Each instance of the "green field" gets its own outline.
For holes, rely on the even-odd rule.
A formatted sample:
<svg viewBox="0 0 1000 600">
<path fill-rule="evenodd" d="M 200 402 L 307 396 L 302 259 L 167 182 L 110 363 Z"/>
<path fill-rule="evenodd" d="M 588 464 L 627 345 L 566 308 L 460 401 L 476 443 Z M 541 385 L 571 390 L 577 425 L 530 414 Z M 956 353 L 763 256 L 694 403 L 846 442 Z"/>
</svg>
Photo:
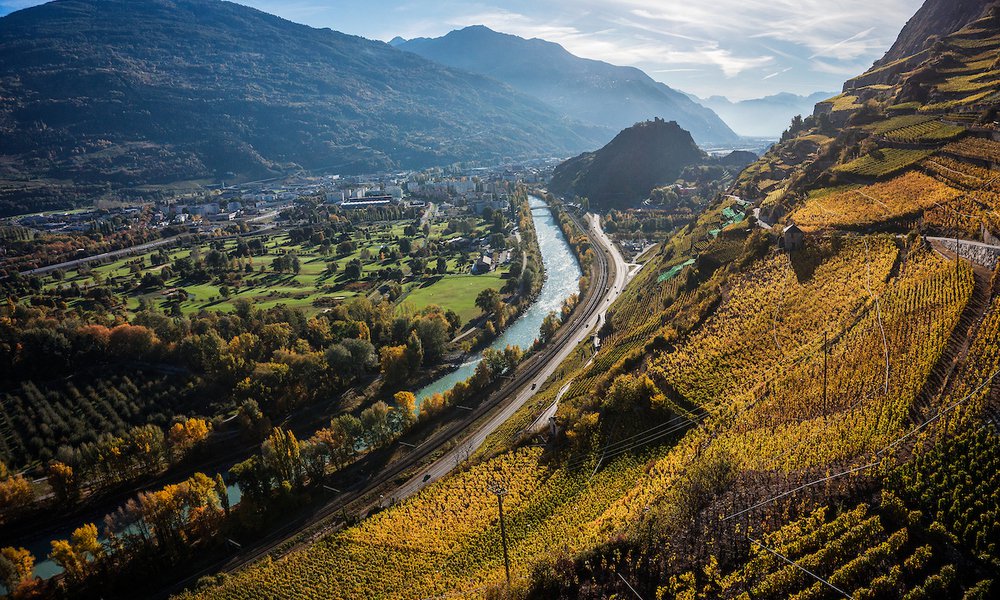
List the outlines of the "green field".
<svg viewBox="0 0 1000 600">
<path fill-rule="evenodd" d="M 475 305 L 475 299 L 481 291 L 491 288 L 499 290 L 504 282 L 500 271 L 488 274 L 478 275 L 452 275 L 446 276 L 437 281 L 414 288 L 411 292 L 400 299 L 399 310 L 410 310 L 417 311 L 429 305 L 438 305 L 455 311 L 465 323 L 479 315 L 481 311 Z"/>
<path fill-rule="evenodd" d="M 399 221 L 356 229 L 349 238 L 357 247 L 349 254 L 338 254 L 335 242 L 325 255 L 316 244 L 295 244 L 285 232 L 264 237 L 264 254 L 234 259 L 227 272 L 193 280 L 174 275 L 165 278 L 163 287 L 139 289 L 138 282 L 148 273 L 159 274 L 180 259 L 201 260 L 215 247 L 233 258 L 238 240 L 207 241 L 194 248 L 175 248 L 166 250 L 168 261 L 165 265 L 152 265 L 152 259 L 159 249 L 142 255 L 125 257 L 110 263 L 44 277 L 44 290 L 50 293 L 76 285 L 82 290 L 108 286 L 118 298 L 124 297 L 126 309 L 136 312 L 144 302 L 162 310 L 193 314 L 203 310 L 231 312 L 238 300 L 244 299 L 263 309 L 281 305 L 302 309 L 309 314 L 319 313 L 337 302 L 360 296 L 373 296 L 393 283 L 371 274 L 387 269 L 400 270 L 403 276 L 398 309 L 418 311 L 431 304 L 455 311 L 465 324 L 481 312 L 475 306 L 475 297 L 486 288 L 501 289 L 508 268 L 482 275 L 471 275 L 471 267 L 480 252 L 473 250 L 461 252 L 447 250 L 444 242 L 459 237 L 460 233 L 448 231 L 448 222 L 433 222 L 427 239 L 422 232 L 410 239 L 414 251 L 433 243 L 439 250 L 426 256 L 428 267 L 423 277 L 413 277 L 412 256 L 390 257 L 387 251 L 398 247 L 408 221 Z M 275 272 L 273 262 L 287 253 L 294 253 L 300 263 L 298 272 Z M 345 274 L 345 267 L 354 259 L 362 262 L 362 278 L 357 281 L 350 281 Z M 466 237 L 479 238 L 488 235 L 490 225 L 481 219 Z M 442 276 L 433 272 L 439 257 L 447 259 L 448 272 Z M 86 305 L 84 298 L 67 300 L 70 307 Z M 336 262 L 339 270 L 333 275 L 327 270 L 330 262 Z M 188 296 L 182 300 L 174 300 L 179 290 Z M 221 291 L 228 287 L 228 299 Z"/>
</svg>

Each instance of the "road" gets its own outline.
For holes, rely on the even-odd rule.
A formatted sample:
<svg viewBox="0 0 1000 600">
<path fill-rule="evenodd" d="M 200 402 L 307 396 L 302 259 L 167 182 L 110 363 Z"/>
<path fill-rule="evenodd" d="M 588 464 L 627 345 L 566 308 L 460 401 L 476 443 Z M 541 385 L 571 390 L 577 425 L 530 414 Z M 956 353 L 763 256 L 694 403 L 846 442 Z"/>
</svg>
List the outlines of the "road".
<svg viewBox="0 0 1000 600">
<path fill-rule="evenodd" d="M 132 254 L 142 253 L 163 246 L 175 243 L 184 238 L 184 235 L 157 240 L 139 245 L 73 260 L 21 272 L 21 275 L 39 275 L 48 273 L 58 269 L 68 270 L 96 261 L 102 261 Z"/>
<path fill-rule="evenodd" d="M 433 203 L 427 203 L 426 207 L 421 216 L 420 223 L 421 229 L 429 223 L 436 216 L 437 212 L 437 206 Z"/>
<path fill-rule="evenodd" d="M 630 270 L 623 257 L 602 229 L 599 217 L 587 214 L 588 225 L 587 232 L 598 248 L 597 256 L 603 257 L 606 265 L 607 256 L 613 260 L 613 276 L 604 295 L 597 294 L 599 301 L 568 339 L 564 338 L 559 342 L 559 348 L 543 367 L 527 381 L 528 385 L 516 393 L 513 401 L 507 403 L 498 411 L 492 415 L 473 433 L 433 463 L 424 471 L 399 487 L 392 496 L 396 501 L 410 497 L 431 483 L 443 477 L 479 449 L 487 438 L 491 434 L 526 404 L 579 345 L 592 337 L 593 333 L 604 320 L 608 309 L 620 295 L 626 284 Z"/>
<path fill-rule="evenodd" d="M 759 207 L 753 209 L 753 214 L 756 219 L 757 225 L 761 228 L 768 231 L 772 230 L 773 225 L 768 223 L 764 221 L 761 215 L 761 210 Z"/>
<path fill-rule="evenodd" d="M 572 383 L 572 380 L 562 387 L 557 394 L 552 404 L 523 431 L 529 433 L 537 433 L 543 431 L 550 418 L 554 417 L 557 412 L 559 403 L 563 397 L 568 391 Z M 639 264 L 628 264 L 629 269 L 624 286 L 626 285 L 636 276 L 643 265 Z M 589 367 L 593 362 L 593 356 L 584 368 Z M 598 322 L 604 319 L 603 313 Z M 606 313 L 608 307 L 605 307 L 604 312 Z M 657 247 L 654 245 L 649 248 Z M 640 256 L 646 252 L 642 252 Z"/>
<path fill-rule="evenodd" d="M 515 372 L 512 378 L 463 417 L 423 440 L 413 439 L 405 440 L 413 449 L 407 455 L 384 468 L 354 489 L 339 491 L 328 503 L 312 512 L 294 519 L 267 535 L 256 539 L 252 546 L 248 544 L 236 555 L 208 566 L 152 596 L 165 597 L 195 583 L 200 576 L 221 571 L 231 572 L 263 558 L 281 546 L 283 553 L 308 542 L 301 541 L 289 550 L 287 544 L 309 528 L 317 526 L 324 530 L 330 519 L 347 511 L 362 515 L 375 506 L 411 496 L 452 470 L 467 456 L 469 444 L 477 446 L 534 395 L 536 389 L 551 375 L 580 342 L 589 338 L 613 302 L 621 293 L 627 280 L 628 266 L 601 228 L 597 217 L 591 217 L 587 233 L 595 247 L 597 272 L 592 283 L 595 293 L 586 295 L 584 301 L 557 332 L 554 339 L 538 353 L 528 358 Z M 438 459 L 412 479 L 393 489 L 392 482 L 401 475 L 410 471 L 442 448 L 449 448 L 444 457 Z M 386 500 L 373 503 L 376 493 Z"/>
<path fill-rule="evenodd" d="M 1000 246 L 971 240 L 959 239 L 958 241 L 961 246 L 966 246 L 970 247 L 988 249 L 994 251 L 1000 251 Z M 937 242 L 955 245 L 956 239 L 951 237 L 941 237 L 927 236 L 925 239 L 932 242 Z"/>
<path fill-rule="evenodd" d="M 59 269 L 66 270 L 73 269 L 92 262 L 100 262 L 130 255 L 141 254 L 153 249 L 179 242 L 185 239 L 197 237 L 197 234 L 190 233 L 161 239 L 130 247 L 41 267 L 21 272 L 20 275 L 42 275 Z M 271 225 L 261 229 L 241 234 L 210 238 L 214 240 L 224 240 L 236 237 L 249 237 L 268 233 L 273 230 L 275 226 Z M 271 217 L 274 215 L 262 215 L 262 217 Z"/>
<path fill-rule="evenodd" d="M 559 390 L 552 404 L 527 427 L 521 433 L 527 433 L 534 434 L 542 432 L 546 427 L 550 419 L 554 418 L 557 412 L 559 402 L 569 390 L 573 381 L 572 379 Z M 587 367 L 592 363 L 593 359 L 587 363 Z"/>
</svg>

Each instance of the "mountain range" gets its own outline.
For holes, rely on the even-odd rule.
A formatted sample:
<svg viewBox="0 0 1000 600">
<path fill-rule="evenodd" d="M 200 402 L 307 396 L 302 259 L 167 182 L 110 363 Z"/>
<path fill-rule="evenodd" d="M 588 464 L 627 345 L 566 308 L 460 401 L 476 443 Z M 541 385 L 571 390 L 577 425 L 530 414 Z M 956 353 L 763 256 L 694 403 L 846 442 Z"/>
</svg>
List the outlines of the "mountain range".
<svg viewBox="0 0 1000 600">
<path fill-rule="evenodd" d="M 745 100 L 734 102 L 722 96 L 713 96 L 705 99 L 693 97 L 696 102 L 714 111 L 739 134 L 752 137 L 777 138 L 789 125 L 792 118 L 797 115 L 811 115 L 816 104 L 838 94 L 831 92 L 818 92 L 807 96 L 802 96 L 789 93 L 780 93 L 762 98 Z"/>
<path fill-rule="evenodd" d="M 434 39 L 394 40 L 389 44 L 297 24 L 242 5 L 216 0 L 58 0 L 0 17 L 0 215 L 66 207 L 99 197 L 144 194 L 180 184 L 264 179 L 302 170 L 349 174 L 396 169 L 414 169 L 457 162 L 574 155 L 603 146 L 621 130 L 654 117 L 676 122 L 701 145 L 727 146 L 741 139 L 712 109 L 635 69 L 576 57 L 557 44 L 499 33 L 477 25 Z M 766 125 L 767 135 L 776 136 L 799 109 L 795 99 L 778 96 L 767 103 L 797 105 L 773 110 L 785 116 Z M 723 113 L 768 112 L 766 107 L 738 104 L 739 111 L 710 98 Z M 763 133 L 748 127 L 742 133 Z"/>
<path fill-rule="evenodd" d="M 558 44 L 539 39 L 527 39 L 494 31 L 484 26 L 473 26 L 451 32 L 440 38 L 419 38 L 407 41 L 397 37 L 390 43 L 398 48 L 451 67 L 486 76 L 504 83 L 553 107 L 566 118 L 604 128 L 607 142 L 621 130 L 641 121 L 658 118 L 676 122 L 691 133 L 697 142 L 704 145 L 729 144 L 739 140 L 739 136 L 713 111 L 697 103 L 685 94 L 654 80 L 637 68 L 611 65 L 605 62 L 577 57 Z"/>
<path fill-rule="evenodd" d="M 422 167 L 460 161 L 571 154 L 601 145 L 605 133 L 599 128 L 573 123 L 539 100 L 477 74 L 452 69 L 384 43 L 296 24 L 251 8 L 215 0 L 58 0 L 0 18 L 0 182 L 38 181 L 120 187 L 190 180 L 263 178 L 298 169 L 331 169 L 343 173 Z M 12 196 L 29 185 L 1 185 L 0 202 L 19 204 Z"/>
</svg>

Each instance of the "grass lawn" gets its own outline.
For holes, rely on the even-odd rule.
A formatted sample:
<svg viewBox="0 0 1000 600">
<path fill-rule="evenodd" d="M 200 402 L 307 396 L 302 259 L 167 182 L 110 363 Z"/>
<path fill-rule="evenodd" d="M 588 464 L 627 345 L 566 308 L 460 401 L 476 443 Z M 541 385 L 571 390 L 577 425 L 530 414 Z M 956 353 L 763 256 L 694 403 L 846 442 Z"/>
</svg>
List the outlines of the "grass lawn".
<svg viewBox="0 0 1000 600">
<path fill-rule="evenodd" d="M 319 300 L 346 300 L 368 292 L 349 290 L 343 272 L 348 263 L 365 253 L 369 257 L 362 260 L 364 274 L 389 268 L 400 268 L 405 276 L 411 275 L 412 258 L 406 257 L 398 261 L 379 261 L 379 252 L 384 248 L 395 248 L 410 221 L 400 221 L 356 231 L 352 238 L 357 248 L 347 256 L 320 255 L 317 246 L 291 243 L 287 233 L 278 233 L 265 239 L 266 254 L 243 259 L 252 269 L 250 273 L 242 273 L 242 286 L 230 286 L 231 298 L 223 298 L 220 292 L 221 282 L 214 279 L 206 282 L 185 280 L 175 276 L 167 280 L 163 289 L 128 292 L 125 304 L 131 312 L 139 309 L 141 299 L 152 303 L 165 311 L 171 307 L 164 290 L 183 289 L 191 296 L 179 305 L 181 312 L 188 315 L 204 310 L 231 312 L 237 299 L 248 299 L 258 308 L 265 309 L 281 304 L 302 309 L 308 314 L 320 313 L 328 303 L 315 304 Z M 501 289 L 503 271 L 477 276 L 468 274 L 477 255 L 473 250 L 462 263 L 454 252 L 446 254 L 449 273 L 443 277 L 404 284 L 404 296 L 396 311 L 418 311 L 431 304 L 455 311 L 465 323 L 479 316 L 481 311 L 475 306 L 475 297 L 486 288 Z M 133 280 L 148 272 L 159 273 L 164 265 L 151 266 L 152 256 L 161 250 L 157 249 L 140 255 L 124 257 L 104 265 L 94 265 L 90 273 L 84 275 L 72 269 L 59 281 L 49 275 L 43 283 L 48 292 L 75 283 L 85 288 L 95 285 L 95 278 L 120 290 L 123 285 L 131 287 Z M 206 241 L 195 250 L 188 248 L 165 248 L 171 265 L 176 259 L 207 255 L 212 250 L 212 241 Z M 295 252 L 299 259 L 300 270 L 298 274 L 272 272 L 274 260 L 287 252 Z M 431 227 L 431 242 L 438 243 L 462 235 L 456 232 L 444 236 L 448 222 L 434 222 Z M 479 220 L 474 230 L 465 237 L 476 238 L 488 235 L 490 223 Z M 414 250 L 430 242 L 421 233 L 411 239 Z M 336 260 L 341 272 L 332 278 L 327 272 L 327 264 Z M 224 252 L 232 253 L 237 245 L 237 240 L 226 240 L 223 245 Z M 428 271 L 436 268 L 438 255 L 428 256 Z M 131 271 L 130 264 L 140 260 L 143 267 L 137 274 Z"/>
<path fill-rule="evenodd" d="M 481 291 L 491 288 L 499 290 L 503 285 L 504 281 L 498 271 L 489 274 L 479 275 L 449 275 L 431 284 L 413 289 L 400 303 L 398 310 L 408 309 L 417 311 L 429 305 L 436 305 L 453 310 L 461 317 L 463 325 L 481 314 L 480 309 L 475 306 L 475 299 Z"/>
</svg>

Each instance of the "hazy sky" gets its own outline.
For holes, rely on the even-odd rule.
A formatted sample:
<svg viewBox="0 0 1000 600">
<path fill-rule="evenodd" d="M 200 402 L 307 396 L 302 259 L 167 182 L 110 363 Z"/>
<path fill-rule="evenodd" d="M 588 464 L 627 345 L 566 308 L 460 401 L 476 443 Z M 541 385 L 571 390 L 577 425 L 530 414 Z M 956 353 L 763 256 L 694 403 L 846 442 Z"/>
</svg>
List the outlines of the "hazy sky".
<svg viewBox="0 0 1000 600">
<path fill-rule="evenodd" d="M 888 49 L 909 17 L 919 8 L 923 0 L 399 0 L 241 0 L 245 4 L 305 24 L 383 40 L 395 37 L 439 36 L 457 28 L 481 23 L 499 31 L 557 42 L 579 56 L 640 67 L 656 79 L 674 87 L 702 96 L 717 94 L 739 99 L 786 91 L 803 94 L 819 91 L 839 91 L 844 80 L 865 70 Z M 42 2 L 35 0 L 0 0 L 0 14 Z"/>
</svg>

